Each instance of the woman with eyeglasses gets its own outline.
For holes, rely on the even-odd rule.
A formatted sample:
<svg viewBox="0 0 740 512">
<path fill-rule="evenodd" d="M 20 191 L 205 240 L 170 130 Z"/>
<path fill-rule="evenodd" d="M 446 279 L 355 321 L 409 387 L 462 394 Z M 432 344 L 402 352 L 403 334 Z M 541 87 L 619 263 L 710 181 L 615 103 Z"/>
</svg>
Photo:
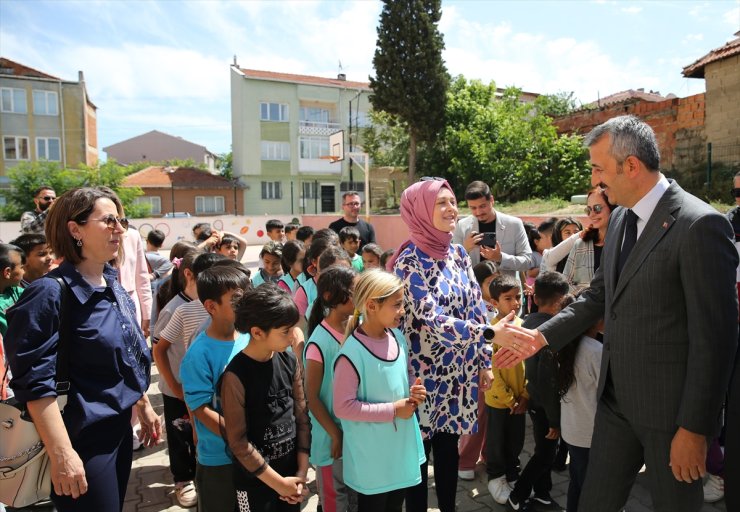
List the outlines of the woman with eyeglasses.
<svg viewBox="0 0 740 512">
<path fill-rule="evenodd" d="M 504 321 L 493 326 L 487 325 L 486 308 L 472 269 L 471 260 L 462 245 L 451 243 L 458 215 L 457 202 L 451 187 L 446 180 L 439 178 L 423 178 L 403 191 L 401 199 L 401 216 L 409 230 L 409 240 L 400 246 L 386 266 L 404 281 L 404 314 L 401 321 L 401 328 L 408 341 L 410 367 L 416 377 L 421 378 L 427 391 L 427 399 L 418 406 L 419 421 L 427 459 L 432 451 L 438 505 L 441 512 L 454 512 L 458 475 L 458 441 L 461 434 L 473 434 L 477 428 L 478 394 L 489 387 L 492 379 L 491 340 L 516 352 L 526 352 L 531 340 L 514 326 Z M 427 462 L 421 465 L 421 483 L 408 489 L 406 495 L 406 511 L 411 512 L 426 512 L 428 503 Z"/>
<path fill-rule="evenodd" d="M 147 446 L 161 440 L 161 424 L 146 395 L 150 380 L 150 353 L 136 318 L 131 298 L 118 281 L 118 273 L 109 263 L 118 259 L 127 225 L 120 200 L 112 190 L 101 187 L 73 189 L 60 196 L 51 208 L 46 220 L 46 237 L 54 253 L 65 260 L 47 276 L 63 278 L 67 286 L 65 291 L 55 279 L 38 279 L 31 284 L 8 314 L 9 325 L 5 345 L 13 379 L 11 385 L 18 400 L 26 405 L 49 455 L 52 481 L 51 499 L 57 511 L 122 511 L 132 460 L 132 431 L 130 425 L 132 410 L 136 408 L 142 425 L 141 438 Z M 56 371 L 62 293 L 66 301 L 65 334 L 69 344 L 68 366 L 70 385 L 63 416 L 57 406 Z"/>
<path fill-rule="evenodd" d="M 587 199 L 587 205 L 584 210 L 589 219 L 589 226 L 581 233 L 580 238 L 576 240 L 568 256 L 563 273 L 570 284 L 574 286 L 589 285 L 596 271 L 600 265 L 602 251 L 611 213 L 615 206 L 610 204 L 604 191 L 598 186 L 589 191 Z"/>
</svg>

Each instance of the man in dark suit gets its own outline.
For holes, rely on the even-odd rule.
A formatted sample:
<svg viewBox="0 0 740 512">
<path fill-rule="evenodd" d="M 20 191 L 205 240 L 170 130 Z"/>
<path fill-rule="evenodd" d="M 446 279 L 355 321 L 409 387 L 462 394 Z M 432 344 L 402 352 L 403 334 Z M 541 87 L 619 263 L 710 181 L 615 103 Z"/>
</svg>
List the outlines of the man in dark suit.
<svg viewBox="0 0 740 512">
<path fill-rule="evenodd" d="M 718 434 L 719 416 L 736 350 L 738 335 L 738 309 L 734 275 L 738 262 L 732 229 L 724 216 L 659 173 L 659 153 L 653 129 L 633 116 L 620 116 L 598 126 L 586 137 L 592 168 L 592 185 L 603 187 L 610 201 L 621 206 L 612 213 L 600 266 L 587 292 L 576 302 L 535 331 L 537 345 L 549 344 L 555 351 L 565 346 L 603 316 L 605 322 L 604 343 L 599 388 L 599 401 L 587 475 L 578 510 L 586 512 L 616 512 L 624 507 L 637 474 L 644 462 L 655 511 L 662 512 L 699 511 L 702 505 L 702 478 L 704 474 L 708 439 Z M 511 362 L 506 350 L 499 363 Z"/>
</svg>

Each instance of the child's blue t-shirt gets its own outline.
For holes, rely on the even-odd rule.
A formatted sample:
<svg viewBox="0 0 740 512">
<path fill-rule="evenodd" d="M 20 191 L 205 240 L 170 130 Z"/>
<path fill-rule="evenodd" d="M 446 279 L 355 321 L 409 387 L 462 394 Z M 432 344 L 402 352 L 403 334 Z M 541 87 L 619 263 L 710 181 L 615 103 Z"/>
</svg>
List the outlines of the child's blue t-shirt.
<svg viewBox="0 0 740 512">
<path fill-rule="evenodd" d="M 222 411 L 216 386 L 225 368 L 234 356 L 248 345 L 250 338 L 249 334 L 240 334 L 234 342 L 218 340 L 210 337 L 204 332 L 197 336 L 188 349 L 180 367 L 180 378 L 183 386 L 185 402 L 192 411 L 206 404 L 219 413 Z M 214 433 L 195 417 L 193 418 L 198 438 L 197 451 L 197 460 L 201 465 L 210 466 L 218 466 L 231 464 L 231 458 L 228 453 L 225 442 L 221 436 Z"/>
</svg>

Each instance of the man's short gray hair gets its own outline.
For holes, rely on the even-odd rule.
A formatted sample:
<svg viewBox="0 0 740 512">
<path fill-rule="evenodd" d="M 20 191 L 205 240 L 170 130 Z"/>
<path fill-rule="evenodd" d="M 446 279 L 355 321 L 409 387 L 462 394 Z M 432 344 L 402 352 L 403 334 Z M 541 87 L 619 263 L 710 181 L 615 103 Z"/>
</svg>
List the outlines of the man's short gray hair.
<svg viewBox="0 0 740 512">
<path fill-rule="evenodd" d="M 605 135 L 609 135 L 611 143 L 609 153 L 620 165 L 630 156 L 635 156 L 651 171 L 658 171 L 660 162 L 660 154 L 654 131 L 649 125 L 633 115 L 625 115 L 613 118 L 595 127 L 586 137 L 584 141 L 585 145 L 589 147 L 596 143 Z"/>
</svg>

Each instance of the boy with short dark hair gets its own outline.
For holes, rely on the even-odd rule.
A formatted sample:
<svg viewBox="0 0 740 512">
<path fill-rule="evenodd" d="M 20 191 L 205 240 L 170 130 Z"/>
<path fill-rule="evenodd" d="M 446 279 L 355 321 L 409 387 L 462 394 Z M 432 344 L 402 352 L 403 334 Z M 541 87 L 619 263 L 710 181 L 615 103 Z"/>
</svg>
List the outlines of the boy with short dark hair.
<svg viewBox="0 0 740 512">
<path fill-rule="evenodd" d="M 285 225 L 285 235 L 286 241 L 296 240 L 297 231 L 301 226 L 298 224 L 292 222 Z"/>
<path fill-rule="evenodd" d="M 161 279 L 168 275 L 173 266 L 169 259 L 158 252 L 161 248 L 166 237 L 165 233 L 157 229 L 153 229 L 147 234 L 146 241 L 146 248 L 145 255 L 150 274 L 149 276 L 154 294 L 161 283 Z"/>
<path fill-rule="evenodd" d="M 285 226 L 283 222 L 277 219 L 271 219 L 266 222 L 266 229 L 267 235 L 272 241 L 281 243 L 285 241 Z"/>
<path fill-rule="evenodd" d="M 557 448 L 560 425 L 560 402 L 555 379 L 555 358 L 550 348 L 546 347 L 524 362 L 528 382 L 526 388 L 529 395 L 529 413 L 532 421 L 535 446 L 534 454 L 522 472 L 506 503 L 507 511 L 519 511 L 528 506 L 527 499 L 535 510 L 549 510 L 560 511 L 564 509 L 549 495 L 552 488 L 551 471 Z M 543 272 L 537 277 L 534 287 L 534 302 L 538 307 L 538 311 L 527 316 L 521 326 L 534 330 L 561 311 L 563 299 L 569 294 L 570 288 L 564 276 L 556 272 Z M 528 498 L 534 489 L 534 497 Z"/>
<path fill-rule="evenodd" d="M 20 286 L 25 289 L 29 284 L 37 279 L 42 277 L 52 269 L 53 261 L 53 255 L 47 243 L 45 234 L 24 234 L 9 243 L 22 249 L 26 257 L 23 279 L 21 281 Z"/>
<path fill-rule="evenodd" d="M 346 251 L 350 258 L 351 265 L 358 273 L 363 271 L 364 267 L 362 258 L 358 253 L 360 245 L 360 234 L 358 229 L 352 226 L 348 226 L 341 229 L 339 233 L 339 239 L 341 247 Z"/>
<path fill-rule="evenodd" d="M 269 281 L 277 283 L 282 275 L 282 268 L 281 264 L 283 244 L 279 242 L 271 241 L 264 245 L 259 255 L 262 265 L 252 278 L 252 284 L 255 288 L 264 283 Z"/>
<path fill-rule="evenodd" d="M 315 231 L 314 228 L 310 226 L 300 226 L 296 232 L 296 239 L 302 241 L 304 245 L 307 252 L 309 248 Z"/>
<path fill-rule="evenodd" d="M 6 310 L 16 303 L 24 290 L 20 285 L 24 275 L 24 266 L 26 262 L 26 256 L 22 249 L 14 245 L 8 244 L 0 243 L 0 334 L 4 336 L 7 330 Z"/>
<path fill-rule="evenodd" d="M 248 276 L 238 269 L 227 266 L 215 266 L 202 272 L 197 279 L 198 296 L 212 320 L 208 328 L 196 338 L 186 352 L 180 369 L 185 401 L 192 413 L 198 439 L 196 481 L 199 496 L 198 508 L 199 512 L 217 512 L 236 509 L 236 493 L 233 480 L 231 459 L 222 436 L 225 427 L 217 390 L 217 386 L 224 369 L 234 356 L 248 345 L 250 335 L 238 333 L 234 328 L 235 314 L 232 304 L 249 286 Z"/>
<path fill-rule="evenodd" d="M 523 362 L 511 368 L 501 369 L 493 366 L 494 379 L 491 388 L 485 392 L 485 399 L 487 416 L 486 439 L 486 468 L 489 481 L 488 488 L 494 500 L 500 504 L 505 504 L 511 491 L 510 485 L 518 479 L 520 468 L 519 456 L 523 448 L 525 433 L 525 416 L 529 396 L 526 389 L 525 368 Z M 507 275 L 494 277 L 490 282 L 489 289 L 490 302 L 497 314 L 491 323 L 496 324 L 512 311 L 518 312 L 521 306 L 520 283 L 514 278 Z M 515 316 L 512 324 L 521 325 L 523 320 Z"/>
</svg>

